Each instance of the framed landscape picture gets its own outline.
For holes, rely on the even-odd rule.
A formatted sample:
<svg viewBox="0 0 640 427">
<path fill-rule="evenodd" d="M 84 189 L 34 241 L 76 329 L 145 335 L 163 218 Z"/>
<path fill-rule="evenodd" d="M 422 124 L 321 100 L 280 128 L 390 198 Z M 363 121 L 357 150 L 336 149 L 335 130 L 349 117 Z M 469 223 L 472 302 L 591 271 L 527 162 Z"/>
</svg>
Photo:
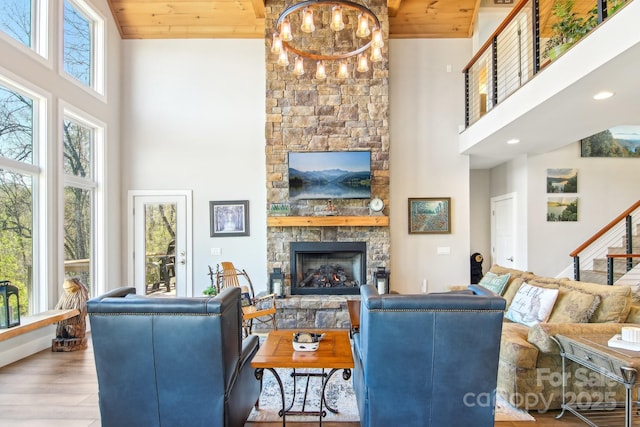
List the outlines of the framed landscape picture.
<svg viewBox="0 0 640 427">
<path fill-rule="evenodd" d="M 574 222 L 578 221 L 578 197 L 548 197 L 547 202 L 547 222 L 554 222 L 558 221 L 569 222 Z"/>
<path fill-rule="evenodd" d="M 555 168 L 553 169 L 547 169 L 547 180 L 546 184 L 547 188 L 547 193 L 577 193 L 578 181 L 578 173 L 577 169 L 567 168 Z"/>
<path fill-rule="evenodd" d="M 640 126 L 636 125 L 628 126 L 616 126 L 588 137 L 581 140 L 581 157 L 607 157 L 640 158 Z"/>
<path fill-rule="evenodd" d="M 241 201 L 210 201 L 210 233 L 211 237 L 223 237 L 246 236 L 250 236 L 249 227 L 249 200 L 243 200 Z"/>
<path fill-rule="evenodd" d="M 409 198 L 408 203 L 409 234 L 447 234 L 451 233 L 451 198 Z"/>
</svg>

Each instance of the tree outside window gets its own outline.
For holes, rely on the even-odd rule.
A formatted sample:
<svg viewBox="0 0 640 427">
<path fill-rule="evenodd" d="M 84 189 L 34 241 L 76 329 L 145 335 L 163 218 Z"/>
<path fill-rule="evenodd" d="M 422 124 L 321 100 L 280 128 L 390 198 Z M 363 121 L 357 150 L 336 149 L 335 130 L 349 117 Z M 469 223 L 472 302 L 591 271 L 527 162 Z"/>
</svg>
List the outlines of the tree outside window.
<svg viewBox="0 0 640 427">
<path fill-rule="evenodd" d="M 87 86 L 92 87 L 93 83 L 93 62 L 92 58 L 93 36 L 93 22 L 83 14 L 69 1 L 64 1 L 64 41 L 63 45 L 64 65 L 65 72 Z"/>
<path fill-rule="evenodd" d="M 33 291 L 33 231 L 34 227 L 33 202 L 33 177 L 29 171 L 29 166 L 33 161 L 33 151 L 34 101 L 25 95 L 0 86 L 0 162 L 11 167 L 0 168 L 0 280 L 8 280 L 19 288 L 22 316 L 28 312 L 30 305 L 30 297 Z"/>
<path fill-rule="evenodd" d="M 1 30 L 27 47 L 32 47 L 32 0 L 0 0 L 0 30 Z"/>
<path fill-rule="evenodd" d="M 91 290 L 93 213 L 95 184 L 92 180 L 94 136 L 94 130 L 66 118 L 63 127 L 64 132 L 63 139 L 63 167 L 65 175 L 64 202 L 64 238 L 65 276 L 79 277 Z"/>
</svg>

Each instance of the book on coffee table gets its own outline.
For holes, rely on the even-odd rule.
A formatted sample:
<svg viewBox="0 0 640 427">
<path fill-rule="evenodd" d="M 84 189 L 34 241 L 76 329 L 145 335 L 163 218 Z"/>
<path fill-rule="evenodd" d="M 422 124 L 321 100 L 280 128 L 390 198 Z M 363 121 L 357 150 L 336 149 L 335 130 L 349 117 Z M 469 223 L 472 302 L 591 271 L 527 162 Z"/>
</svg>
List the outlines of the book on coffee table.
<svg viewBox="0 0 640 427">
<path fill-rule="evenodd" d="M 622 340 L 621 334 L 615 334 L 608 342 L 608 346 L 618 348 L 635 351 L 640 351 L 640 343 L 631 342 Z"/>
</svg>

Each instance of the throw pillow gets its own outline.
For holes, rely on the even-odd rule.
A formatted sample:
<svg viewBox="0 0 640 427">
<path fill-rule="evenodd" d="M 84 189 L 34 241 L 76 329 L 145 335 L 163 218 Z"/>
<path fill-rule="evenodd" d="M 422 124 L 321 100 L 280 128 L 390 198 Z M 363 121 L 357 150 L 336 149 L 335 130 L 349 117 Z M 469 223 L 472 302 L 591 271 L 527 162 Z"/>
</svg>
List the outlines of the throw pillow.
<svg viewBox="0 0 640 427">
<path fill-rule="evenodd" d="M 548 320 L 549 323 L 587 323 L 596 311 L 601 300 L 599 296 L 581 292 L 568 290 L 561 288 L 553 310 Z"/>
<path fill-rule="evenodd" d="M 505 316 L 507 318 L 515 322 L 531 326 L 542 322 L 546 322 L 550 315 L 558 296 L 559 290 L 543 288 L 532 286 L 526 283 L 523 283 L 516 294 Z"/>
<path fill-rule="evenodd" d="M 490 290 L 499 295 L 502 295 L 505 289 L 507 284 L 510 277 L 510 273 L 502 275 L 498 275 L 491 272 L 487 272 L 481 279 L 478 284 Z"/>
</svg>

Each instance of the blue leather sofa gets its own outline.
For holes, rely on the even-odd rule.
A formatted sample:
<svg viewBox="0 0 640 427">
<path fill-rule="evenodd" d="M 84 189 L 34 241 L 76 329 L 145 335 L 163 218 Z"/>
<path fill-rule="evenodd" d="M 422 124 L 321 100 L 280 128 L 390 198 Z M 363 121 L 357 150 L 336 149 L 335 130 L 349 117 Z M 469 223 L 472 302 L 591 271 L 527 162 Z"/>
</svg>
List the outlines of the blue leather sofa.
<svg viewBox="0 0 640 427">
<path fill-rule="evenodd" d="M 402 295 L 394 294 L 379 295 L 375 287 L 365 284 L 361 289 L 360 330 L 353 335 L 355 363 L 353 381 L 362 427 L 429 427 L 458 426 L 493 427 L 500 340 L 505 300 L 484 288 L 472 285 L 465 291 L 436 294 Z"/>
<path fill-rule="evenodd" d="M 135 295 L 135 288 L 120 288 L 87 302 L 98 380 L 102 427 L 184 427 L 211 426 L 242 427 L 259 396 L 261 383 L 255 378 L 250 362 L 258 349 L 258 336 L 252 336 L 242 341 L 240 294 L 240 288 L 229 289 L 214 297 L 192 298 L 154 298 Z"/>
</svg>

